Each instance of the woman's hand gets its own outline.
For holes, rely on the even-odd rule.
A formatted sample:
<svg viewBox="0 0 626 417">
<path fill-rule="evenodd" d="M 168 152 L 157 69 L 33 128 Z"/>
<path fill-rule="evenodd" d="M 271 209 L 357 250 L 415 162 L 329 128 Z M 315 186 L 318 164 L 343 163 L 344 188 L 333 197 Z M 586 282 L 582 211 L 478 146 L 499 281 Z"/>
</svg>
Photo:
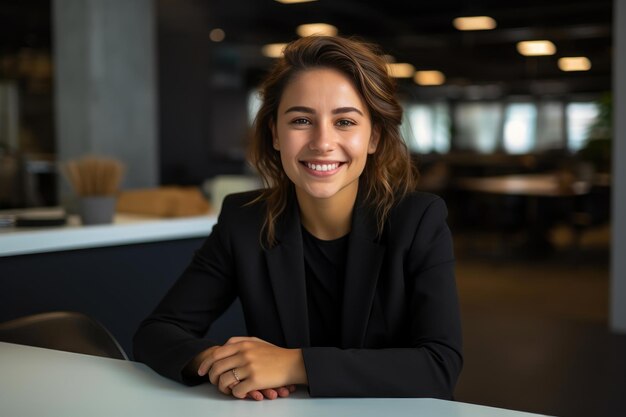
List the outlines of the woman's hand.
<svg viewBox="0 0 626 417">
<path fill-rule="evenodd" d="M 264 399 L 268 399 L 272 400 L 280 397 L 283 398 L 287 397 L 296 390 L 296 386 L 294 385 L 287 386 L 271 389 L 255 390 L 248 393 L 246 397 L 252 399 L 259 401 Z"/>
<path fill-rule="evenodd" d="M 290 393 L 294 392 L 296 389 L 295 385 L 290 385 L 288 386 L 252 391 L 247 394 L 247 398 L 258 400 L 268 399 L 272 400 L 281 397 L 288 397 Z M 194 358 L 185 369 L 185 373 L 189 374 L 193 373 L 202 376 L 207 376 L 207 371 L 205 370 L 200 371 L 200 365 L 209 358 L 212 352 L 221 346 L 217 345 L 203 351 Z M 221 391 L 228 395 L 232 394 L 231 388 Z"/>
<path fill-rule="evenodd" d="M 307 384 L 306 373 L 300 349 L 287 349 L 276 346 L 257 338 L 249 337 L 233 337 L 223 346 L 212 347 L 199 356 L 198 375 L 204 376 L 208 374 L 211 383 L 217 385 L 220 391 L 227 394 L 231 394 L 238 398 L 250 397 L 255 399 L 274 398 L 286 396 L 295 389 L 294 384 Z"/>
</svg>

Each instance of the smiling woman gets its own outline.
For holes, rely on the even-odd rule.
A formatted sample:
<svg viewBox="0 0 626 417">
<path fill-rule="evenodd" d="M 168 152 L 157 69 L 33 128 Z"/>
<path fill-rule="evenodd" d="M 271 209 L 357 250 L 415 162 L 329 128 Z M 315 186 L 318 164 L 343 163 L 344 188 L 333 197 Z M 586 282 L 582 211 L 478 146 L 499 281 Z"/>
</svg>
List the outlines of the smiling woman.
<svg viewBox="0 0 626 417">
<path fill-rule="evenodd" d="M 402 110 L 395 98 L 395 85 L 386 70 L 382 54 L 373 46 L 351 39 L 313 36 L 291 42 L 261 88 L 263 101 L 257 117 L 251 159 L 266 183 L 266 189 L 226 197 L 216 226 L 190 265 L 149 318 L 142 323 L 135 337 L 135 356 L 162 374 L 190 385 L 209 380 L 224 393 L 239 398 L 270 399 L 289 395 L 297 385 L 307 385 L 311 396 L 370 396 L 451 398 L 462 365 L 461 338 L 451 236 L 445 220 L 447 213 L 443 200 L 429 194 L 415 192 L 416 173 L 399 132 Z M 237 296 L 241 300 L 249 336 L 235 336 L 222 345 L 202 337 L 209 327 Z"/>
<path fill-rule="evenodd" d="M 322 68 L 305 71 L 294 78 L 285 89 L 278 109 L 276 122 L 273 126 L 273 146 L 280 154 L 282 166 L 286 174 L 294 185 L 304 227 L 319 238 L 330 240 L 344 236 L 349 230 L 349 220 L 358 189 L 358 181 L 365 167 L 368 154 L 375 153 L 378 137 L 373 132 L 368 110 L 360 95 L 348 77 L 333 69 Z M 315 209 L 324 206 L 322 211 Z"/>
</svg>

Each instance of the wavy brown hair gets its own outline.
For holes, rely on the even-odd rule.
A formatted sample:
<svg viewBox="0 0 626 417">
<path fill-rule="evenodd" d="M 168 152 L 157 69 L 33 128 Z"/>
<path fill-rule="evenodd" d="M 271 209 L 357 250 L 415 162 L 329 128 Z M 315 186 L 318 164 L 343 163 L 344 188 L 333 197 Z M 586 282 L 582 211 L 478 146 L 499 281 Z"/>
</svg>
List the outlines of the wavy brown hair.
<svg viewBox="0 0 626 417">
<path fill-rule="evenodd" d="M 303 71 L 318 68 L 331 68 L 339 71 L 351 79 L 367 105 L 371 119 L 373 131 L 379 132 L 379 141 L 375 153 L 369 155 L 359 186 L 364 188 L 365 202 L 373 208 L 377 217 L 378 233 L 382 233 L 385 220 L 395 203 L 416 187 L 418 174 L 400 132 L 403 110 L 395 97 L 396 87 L 394 80 L 388 75 L 386 63 L 378 47 L 353 38 L 322 36 L 309 36 L 289 43 L 284 50 L 284 56 L 279 59 L 261 85 L 262 104 L 256 116 L 253 141 L 251 145 L 249 158 L 260 174 L 266 187 L 258 200 L 266 200 L 267 210 L 263 232 L 270 247 L 275 244 L 275 222 L 285 209 L 290 191 L 291 182 L 283 169 L 279 152 L 274 149 L 271 127 L 277 119 L 277 112 L 284 89 L 295 76 Z"/>
</svg>

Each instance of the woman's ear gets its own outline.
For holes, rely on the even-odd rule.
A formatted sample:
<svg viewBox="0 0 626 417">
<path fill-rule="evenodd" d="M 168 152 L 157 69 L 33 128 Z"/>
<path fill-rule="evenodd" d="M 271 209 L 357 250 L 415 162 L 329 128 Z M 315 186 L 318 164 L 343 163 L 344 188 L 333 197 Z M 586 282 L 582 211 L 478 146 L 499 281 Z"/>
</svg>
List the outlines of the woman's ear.
<svg viewBox="0 0 626 417">
<path fill-rule="evenodd" d="M 376 126 L 372 128 L 372 132 L 369 143 L 368 148 L 368 154 L 372 154 L 376 151 L 380 138 L 380 128 Z"/>
<path fill-rule="evenodd" d="M 268 123 L 272 134 L 272 139 L 273 143 L 272 144 L 274 149 L 278 151 L 280 151 L 279 141 L 277 135 L 276 130 L 276 126 L 273 120 Z"/>
</svg>

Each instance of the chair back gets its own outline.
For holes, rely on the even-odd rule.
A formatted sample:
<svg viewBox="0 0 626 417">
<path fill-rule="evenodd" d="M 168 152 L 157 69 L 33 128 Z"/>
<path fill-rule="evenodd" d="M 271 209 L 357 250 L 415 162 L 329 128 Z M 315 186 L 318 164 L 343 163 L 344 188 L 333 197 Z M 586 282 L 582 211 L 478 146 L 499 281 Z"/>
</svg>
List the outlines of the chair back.
<svg viewBox="0 0 626 417">
<path fill-rule="evenodd" d="M 117 359 L 128 360 L 127 355 L 114 337 L 104 326 L 94 319 L 84 314 L 76 312 L 48 312 L 19 318 L 6 322 L 0 323 L 0 341 L 91 355 Z"/>
</svg>

